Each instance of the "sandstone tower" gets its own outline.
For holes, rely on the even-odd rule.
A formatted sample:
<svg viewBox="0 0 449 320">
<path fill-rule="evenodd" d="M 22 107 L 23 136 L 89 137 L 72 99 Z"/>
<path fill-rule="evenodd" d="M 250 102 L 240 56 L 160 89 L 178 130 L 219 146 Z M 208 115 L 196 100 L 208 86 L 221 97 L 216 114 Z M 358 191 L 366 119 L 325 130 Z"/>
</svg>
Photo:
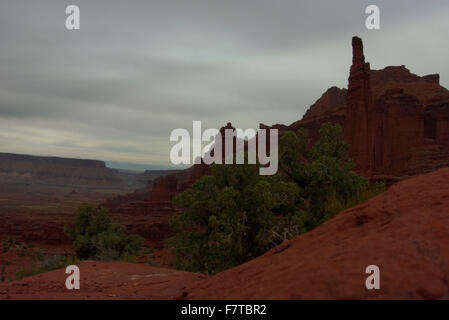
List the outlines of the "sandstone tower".
<svg viewBox="0 0 449 320">
<path fill-rule="evenodd" d="M 350 146 L 350 153 L 352 157 L 357 164 L 359 170 L 363 172 L 369 173 L 372 166 L 373 140 L 369 133 L 372 132 L 373 120 L 373 106 L 370 76 L 370 64 L 365 62 L 362 39 L 355 37 L 352 39 L 353 55 L 353 60 L 348 81 L 348 89 L 346 101 L 347 105 L 346 111 L 345 138 Z"/>
<path fill-rule="evenodd" d="M 348 82 L 348 89 L 346 99 L 346 117 L 344 125 L 344 136 L 350 147 L 350 155 L 355 161 L 357 165 L 357 171 L 367 176 L 386 175 L 400 176 L 426 172 L 434 168 L 445 166 L 449 163 L 449 120 L 449 92 L 439 85 L 439 76 L 435 74 L 422 77 L 416 76 L 403 66 L 389 67 L 382 70 L 370 70 L 370 64 L 365 62 L 362 40 L 355 36 L 352 40 L 353 54 L 353 59 Z"/>
</svg>

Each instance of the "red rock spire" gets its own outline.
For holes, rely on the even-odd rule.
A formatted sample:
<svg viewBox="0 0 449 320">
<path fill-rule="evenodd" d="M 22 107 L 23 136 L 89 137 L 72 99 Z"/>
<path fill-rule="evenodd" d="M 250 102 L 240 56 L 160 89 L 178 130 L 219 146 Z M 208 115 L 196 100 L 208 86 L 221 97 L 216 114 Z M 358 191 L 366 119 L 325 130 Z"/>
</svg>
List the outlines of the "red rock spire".
<svg viewBox="0 0 449 320">
<path fill-rule="evenodd" d="M 369 172 L 372 167 L 372 156 L 373 152 L 372 148 L 373 142 L 371 138 L 373 129 L 372 122 L 375 115 L 372 100 L 372 96 L 370 80 L 370 64 L 365 62 L 362 40 L 358 37 L 353 37 L 352 41 L 353 53 L 353 62 L 350 71 L 350 75 L 348 81 L 347 108 L 347 122 L 345 126 L 345 137 L 350 146 L 350 153 L 357 164 L 359 169 L 364 172 Z"/>
<path fill-rule="evenodd" d="M 361 38 L 357 37 L 353 37 L 352 39 L 353 55 L 353 66 L 363 66 L 365 63 L 365 59 L 363 51 L 363 43 Z"/>
</svg>

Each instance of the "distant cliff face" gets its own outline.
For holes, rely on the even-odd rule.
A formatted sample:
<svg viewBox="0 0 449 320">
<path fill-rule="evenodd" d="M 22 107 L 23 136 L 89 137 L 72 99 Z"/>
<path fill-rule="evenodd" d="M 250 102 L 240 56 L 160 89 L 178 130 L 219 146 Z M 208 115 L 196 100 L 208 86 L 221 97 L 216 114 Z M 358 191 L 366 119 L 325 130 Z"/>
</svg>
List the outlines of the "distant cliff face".
<svg viewBox="0 0 449 320">
<path fill-rule="evenodd" d="M 4 153 L 0 153 L 0 174 L 2 178 L 2 182 L 17 181 L 33 184 L 56 184 L 77 186 L 84 187 L 102 187 L 119 188 L 123 186 L 123 182 L 110 169 L 106 168 L 105 163 L 101 161 L 93 160 L 70 159 L 53 157 L 44 157 Z"/>
</svg>

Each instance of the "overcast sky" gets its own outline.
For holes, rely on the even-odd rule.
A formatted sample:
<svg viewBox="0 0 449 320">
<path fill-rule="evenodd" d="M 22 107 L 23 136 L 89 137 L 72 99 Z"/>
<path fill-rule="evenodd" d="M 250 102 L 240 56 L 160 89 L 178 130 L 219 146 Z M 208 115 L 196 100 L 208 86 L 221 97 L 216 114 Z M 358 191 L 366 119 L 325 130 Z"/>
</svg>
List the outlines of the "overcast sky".
<svg viewBox="0 0 449 320">
<path fill-rule="evenodd" d="M 363 37 L 366 57 L 374 69 L 404 64 L 417 75 L 440 73 L 442 86 L 449 87 L 449 0 L 420 1 L 416 0 L 374 1 L 346 0 L 335 1 L 265 0 L 191 0 L 127 1 L 97 0 L 45 1 L 1 0 L 0 8 L 0 152 L 7 152 L 82 158 L 157 165 L 169 165 L 170 133 L 175 128 L 191 129 L 193 120 L 202 120 L 204 128 L 218 128 L 228 122 L 239 128 L 258 128 L 259 124 L 291 123 L 301 118 L 305 111 L 330 86 L 346 87 L 351 57 L 351 36 L 356 35 Z M 381 10 L 381 31 L 370 31 L 365 28 L 365 9 L 368 4 L 378 4 Z M 65 30 L 65 7 L 70 4 L 79 5 L 81 12 L 81 31 Z"/>
</svg>

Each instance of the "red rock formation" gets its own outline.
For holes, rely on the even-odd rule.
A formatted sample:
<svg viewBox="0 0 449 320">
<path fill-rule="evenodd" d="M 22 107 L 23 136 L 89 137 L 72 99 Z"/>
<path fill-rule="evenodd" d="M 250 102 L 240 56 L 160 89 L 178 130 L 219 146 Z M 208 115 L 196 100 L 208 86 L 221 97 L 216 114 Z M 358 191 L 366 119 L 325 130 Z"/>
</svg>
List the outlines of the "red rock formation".
<svg viewBox="0 0 449 320">
<path fill-rule="evenodd" d="M 405 93 L 403 89 L 387 89 L 386 93 L 377 100 L 375 106 L 375 113 L 372 114 L 372 126 L 368 131 L 373 143 L 370 148 L 368 155 L 370 160 L 370 173 L 385 174 L 385 173 L 396 174 L 403 173 L 404 159 L 410 151 L 424 144 L 424 110 L 422 105 L 416 97 Z"/>
<path fill-rule="evenodd" d="M 350 156 L 355 160 L 358 172 L 373 179 L 380 178 L 396 179 L 427 172 L 449 165 L 449 91 L 439 85 L 439 75 L 435 74 L 421 77 L 411 73 L 405 66 L 387 67 L 381 70 L 371 70 L 369 64 L 365 60 L 361 38 L 353 37 L 353 61 L 348 82 L 348 90 L 335 88 L 330 89 L 309 109 L 301 120 L 292 124 L 283 130 L 296 130 L 300 127 L 306 128 L 312 141 L 319 139 L 318 130 L 324 122 L 340 123 L 344 129 L 344 137 L 350 146 Z"/>
<path fill-rule="evenodd" d="M 347 90 L 338 88 L 334 86 L 328 89 L 305 113 L 304 117 L 309 119 L 314 118 L 322 118 L 324 114 L 329 113 L 333 113 L 342 109 L 345 109 L 346 107 Z"/>
<path fill-rule="evenodd" d="M 349 82 L 345 127 L 345 137 L 350 145 L 350 153 L 355 160 L 360 172 L 370 176 L 394 175 L 399 176 L 419 174 L 443 166 L 449 165 L 449 158 L 434 162 L 435 167 L 429 169 L 428 162 L 431 158 L 421 158 L 421 164 L 409 162 L 414 154 L 425 154 L 430 145 L 439 145 L 448 150 L 447 132 L 449 128 L 447 103 L 449 99 L 449 92 L 439 85 L 439 75 L 432 75 L 420 77 L 410 73 L 404 66 L 396 67 L 388 67 L 379 71 L 370 71 L 368 64 L 364 63 L 362 46 L 360 38 L 353 38 L 354 55 Z M 432 156 L 432 152 L 427 155 Z"/>
<path fill-rule="evenodd" d="M 372 100 L 372 96 L 370 78 L 370 64 L 365 62 L 362 40 L 355 36 L 352 40 L 353 52 L 353 62 L 350 71 L 347 98 L 346 113 L 345 132 L 344 136 L 350 147 L 350 153 L 352 157 L 361 171 L 369 173 L 372 166 L 372 160 L 373 138 L 371 134 L 373 131 L 373 122 L 374 110 Z"/>
</svg>

